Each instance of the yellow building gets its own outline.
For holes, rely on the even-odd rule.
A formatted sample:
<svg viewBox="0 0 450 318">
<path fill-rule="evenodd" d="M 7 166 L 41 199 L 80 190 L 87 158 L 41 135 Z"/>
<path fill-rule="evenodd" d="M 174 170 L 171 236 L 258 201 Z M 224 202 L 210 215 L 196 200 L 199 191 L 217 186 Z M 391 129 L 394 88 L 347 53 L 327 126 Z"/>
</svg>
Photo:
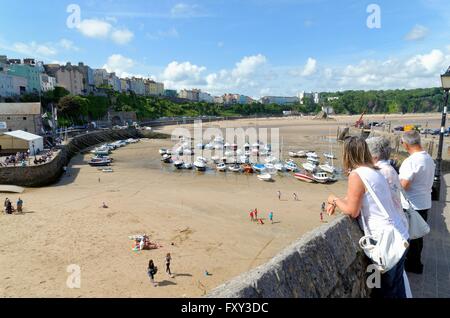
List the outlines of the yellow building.
<svg viewBox="0 0 450 318">
<path fill-rule="evenodd" d="M 145 83 L 145 85 L 146 95 L 155 96 L 163 96 L 164 94 L 164 85 L 163 83 L 159 83 L 151 80 L 147 80 Z"/>
</svg>

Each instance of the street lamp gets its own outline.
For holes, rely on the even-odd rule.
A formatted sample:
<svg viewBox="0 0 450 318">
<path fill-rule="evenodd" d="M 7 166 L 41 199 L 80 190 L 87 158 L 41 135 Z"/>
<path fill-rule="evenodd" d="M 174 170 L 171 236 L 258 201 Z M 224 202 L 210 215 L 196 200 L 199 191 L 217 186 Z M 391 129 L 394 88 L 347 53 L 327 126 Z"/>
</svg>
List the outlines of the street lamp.
<svg viewBox="0 0 450 318">
<path fill-rule="evenodd" d="M 442 112 L 441 127 L 440 133 L 439 142 L 438 152 L 436 160 L 436 167 L 434 181 L 433 185 L 432 198 L 433 201 L 440 201 L 441 172 L 442 154 L 444 139 L 444 135 L 445 131 L 447 110 L 449 94 L 450 86 L 450 66 L 445 73 L 441 77 L 442 86 L 445 92 L 444 95 L 444 104 Z"/>
</svg>

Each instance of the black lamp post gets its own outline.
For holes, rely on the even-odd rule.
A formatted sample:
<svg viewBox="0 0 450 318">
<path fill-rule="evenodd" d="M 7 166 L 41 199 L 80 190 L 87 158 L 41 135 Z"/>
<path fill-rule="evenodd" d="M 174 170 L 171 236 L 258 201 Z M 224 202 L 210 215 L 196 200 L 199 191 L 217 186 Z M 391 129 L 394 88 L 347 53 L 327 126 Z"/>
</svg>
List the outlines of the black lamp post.
<svg viewBox="0 0 450 318">
<path fill-rule="evenodd" d="M 436 160 L 436 167 L 434 180 L 432 192 L 432 201 L 440 201 L 441 172 L 442 154 L 443 149 L 444 137 L 446 122 L 447 108 L 449 95 L 450 85 L 450 66 L 447 71 L 441 76 L 442 86 L 445 92 L 444 97 L 444 104 L 442 112 L 441 127 L 440 133 L 439 142 L 438 152 Z"/>
</svg>

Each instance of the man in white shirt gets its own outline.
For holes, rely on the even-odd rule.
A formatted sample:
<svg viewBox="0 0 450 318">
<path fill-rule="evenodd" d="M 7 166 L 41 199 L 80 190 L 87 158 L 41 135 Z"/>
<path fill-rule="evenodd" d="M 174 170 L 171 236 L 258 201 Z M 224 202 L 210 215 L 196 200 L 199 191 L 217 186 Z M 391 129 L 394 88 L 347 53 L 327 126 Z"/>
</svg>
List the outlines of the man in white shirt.
<svg viewBox="0 0 450 318">
<path fill-rule="evenodd" d="M 415 130 L 404 133 L 402 140 L 402 144 L 406 150 L 410 155 L 401 165 L 399 174 L 400 182 L 406 194 L 407 198 L 411 203 L 413 209 L 416 210 L 427 222 L 428 212 L 432 205 L 431 198 L 432 187 L 434 178 L 435 168 L 435 163 L 429 154 L 422 149 L 420 134 Z M 411 272 L 421 274 L 423 271 L 423 265 L 421 262 L 421 254 L 423 247 L 423 238 L 411 240 L 409 250 L 406 257 L 405 270 Z M 402 202 L 403 208 L 407 209 L 409 205 L 407 202 Z"/>
</svg>

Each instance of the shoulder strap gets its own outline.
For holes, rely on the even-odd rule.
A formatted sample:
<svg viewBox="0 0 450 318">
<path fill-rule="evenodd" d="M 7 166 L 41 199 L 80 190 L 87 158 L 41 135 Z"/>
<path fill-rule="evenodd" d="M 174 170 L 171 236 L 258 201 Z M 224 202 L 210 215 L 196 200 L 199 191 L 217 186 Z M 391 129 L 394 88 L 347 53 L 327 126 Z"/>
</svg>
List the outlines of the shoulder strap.
<svg viewBox="0 0 450 318">
<path fill-rule="evenodd" d="M 357 170 L 357 169 L 353 171 L 358 174 L 364 184 L 366 189 L 369 193 L 377 205 L 380 210 L 386 214 L 388 218 L 390 218 L 389 214 L 384 207 L 368 182 L 365 178 L 365 177 L 360 174 Z M 363 213 L 362 214 L 363 209 L 361 209 L 361 217 L 364 228 L 364 230 L 368 233 L 370 233 L 367 226 L 365 222 L 365 219 Z"/>
</svg>

